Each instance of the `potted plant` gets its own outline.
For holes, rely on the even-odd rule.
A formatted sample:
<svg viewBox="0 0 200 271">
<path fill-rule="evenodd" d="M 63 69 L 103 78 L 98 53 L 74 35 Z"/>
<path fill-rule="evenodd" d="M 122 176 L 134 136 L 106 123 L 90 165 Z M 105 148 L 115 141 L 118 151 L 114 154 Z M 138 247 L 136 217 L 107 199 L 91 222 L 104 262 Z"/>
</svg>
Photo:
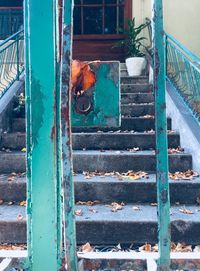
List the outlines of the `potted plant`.
<svg viewBox="0 0 200 271">
<path fill-rule="evenodd" d="M 137 76 L 141 75 L 143 69 L 145 68 L 146 64 L 145 55 L 142 50 L 142 47 L 144 50 L 145 46 L 141 42 L 147 38 L 140 36 L 141 31 L 148 26 L 149 23 L 145 23 L 140 25 L 136 27 L 135 22 L 135 18 L 131 19 L 133 20 L 128 19 L 128 28 L 124 30 L 119 29 L 121 33 L 125 34 L 125 39 L 121 41 L 119 41 L 116 45 L 116 47 L 124 48 L 127 57 L 126 60 L 126 64 L 129 76 Z"/>
</svg>

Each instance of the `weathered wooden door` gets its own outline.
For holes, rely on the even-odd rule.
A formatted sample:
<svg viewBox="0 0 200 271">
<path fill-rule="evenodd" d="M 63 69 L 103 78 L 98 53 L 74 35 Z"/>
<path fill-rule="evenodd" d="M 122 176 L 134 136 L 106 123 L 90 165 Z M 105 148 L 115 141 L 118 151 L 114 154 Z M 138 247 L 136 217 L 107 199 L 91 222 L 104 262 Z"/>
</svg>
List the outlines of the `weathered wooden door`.
<svg viewBox="0 0 200 271">
<path fill-rule="evenodd" d="M 118 40 L 123 38 L 123 35 L 120 33 L 119 28 L 124 28 L 127 22 L 127 18 L 131 18 L 132 14 L 132 0 L 75 0 L 74 15 L 74 33 L 73 56 L 74 59 L 87 60 L 107 60 L 105 61 L 114 60 L 124 60 L 124 55 L 122 50 L 118 48 L 112 48 L 113 46 Z"/>
</svg>

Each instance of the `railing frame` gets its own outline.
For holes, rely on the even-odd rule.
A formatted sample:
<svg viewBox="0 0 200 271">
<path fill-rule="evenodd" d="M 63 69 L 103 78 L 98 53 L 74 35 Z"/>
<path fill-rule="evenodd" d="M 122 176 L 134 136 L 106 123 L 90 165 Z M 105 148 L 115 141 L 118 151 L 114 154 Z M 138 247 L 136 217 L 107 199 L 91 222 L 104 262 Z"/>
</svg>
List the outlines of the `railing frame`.
<svg viewBox="0 0 200 271">
<path fill-rule="evenodd" d="M 76 271 L 104 268 L 112 268 L 117 271 L 124 267 L 130 268 L 138 266 L 138 270 L 144 270 L 144 260 L 149 271 L 170 271 L 170 263 L 175 264 L 176 268 L 185 266 L 195 268 L 200 264 L 199 258 L 191 255 L 182 256 L 173 255 L 170 262 L 170 224 L 169 209 L 170 205 L 169 198 L 166 114 L 165 89 L 165 53 L 163 31 L 163 13 L 162 0 L 154 0 L 154 84 L 156 111 L 156 137 L 158 216 L 159 228 L 158 232 L 159 240 L 159 253 L 131 253 L 127 254 L 83 253 L 77 253 L 81 260 L 77 268 L 75 232 L 74 201 L 72 174 L 70 107 L 71 98 L 70 90 L 72 39 L 72 18 L 73 0 L 51 0 L 51 6 L 38 0 L 25 0 L 25 6 L 26 80 L 26 94 L 27 102 L 26 106 L 27 122 L 27 174 L 28 182 L 27 186 L 28 242 L 28 253 L 26 269 L 33 271 L 43 270 L 48 271 L 57 271 L 61 270 Z M 48 46 L 48 50 L 38 51 L 37 42 L 39 36 L 44 47 Z M 46 208 L 46 214 L 41 212 L 41 206 Z M 10 260 L 5 263 L 10 264 Z M 40 12 L 37 11 L 40 6 Z"/>
<path fill-rule="evenodd" d="M 187 106 L 191 110 L 193 115 L 198 122 L 200 121 L 200 58 L 191 53 L 191 52 L 171 36 L 165 33 L 166 58 L 167 65 L 166 66 L 166 75 L 167 79 L 175 88 L 184 101 Z M 195 108 L 195 102 L 198 106 L 198 108 Z"/>
<path fill-rule="evenodd" d="M 22 47 L 23 43 L 22 41 L 20 45 L 20 43 L 23 39 L 23 30 L 21 30 L 11 36 L 0 43 L 0 68 L 2 72 L 1 71 L 0 84 L 0 98 L 2 97 L 15 81 L 17 81 L 20 79 L 20 75 L 23 73 L 24 69 L 24 64 L 23 53 L 21 54 L 19 53 L 25 51 L 19 46 L 21 45 Z M 22 57 L 22 61 L 20 61 L 20 56 Z M 9 67 L 5 66 L 9 65 Z"/>
</svg>

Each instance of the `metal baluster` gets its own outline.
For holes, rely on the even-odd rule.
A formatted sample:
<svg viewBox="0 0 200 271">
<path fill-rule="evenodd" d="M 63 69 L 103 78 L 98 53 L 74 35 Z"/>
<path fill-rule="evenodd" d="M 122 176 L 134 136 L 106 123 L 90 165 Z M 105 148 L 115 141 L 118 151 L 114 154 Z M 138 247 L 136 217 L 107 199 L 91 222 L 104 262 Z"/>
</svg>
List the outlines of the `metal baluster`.
<svg viewBox="0 0 200 271">
<path fill-rule="evenodd" d="M 168 160 L 167 127 L 166 112 L 165 89 L 165 70 L 165 55 L 164 42 L 163 19 L 163 5 L 162 0 L 154 0 L 154 45 L 154 82 L 155 104 L 156 135 L 156 160 L 157 190 L 158 212 L 158 228 L 159 250 L 160 255 L 158 262 L 158 271 L 170 271 L 170 205 L 169 194 L 168 171 Z"/>
<path fill-rule="evenodd" d="M 72 177 L 73 173 L 72 166 L 72 150 L 71 127 L 71 98 L 70 85 L 71 71 L 72 49 L 72 44 L 73 8 L 73 0 L 63 0 L 63 16 L 62 39 L 62 47 L 61 70 L 62 74 L 61 79 L 61 119 L 62 141 L 62 158 L 63 162 L 62 169 L 62 180 L 64 203 L 64 226 L 65 238 L 64 242 L 65 246 L 65 260 L 68 267 L 68 271 L 77 271 L 76 246 L 75 217 L 74 210 L 74 187 Z"/>
</svg>

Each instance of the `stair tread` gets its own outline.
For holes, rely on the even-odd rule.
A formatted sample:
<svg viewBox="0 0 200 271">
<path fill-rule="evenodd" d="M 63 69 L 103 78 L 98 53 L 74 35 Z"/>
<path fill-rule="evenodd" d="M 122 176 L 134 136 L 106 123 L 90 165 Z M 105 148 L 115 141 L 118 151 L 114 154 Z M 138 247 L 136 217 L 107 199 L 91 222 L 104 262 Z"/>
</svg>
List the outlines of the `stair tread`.
<svg viewBox="0 0 200 271">
<path fill-rule="evenodd" d="M 98 212 L 91 212 L 91 206 L 83 205 L 79 205 L 75 204 L 75 210 L 82 210 L 82 216 L 76 216 L 76 221 L 79 222 L 85 221 L 87 223 L 95 221 L 101 223 L 106 222 L 121 222 L 125 223 L 129 222 L 136 223 L 140 222 L 149 223 L 157 223 L 157 206 L 152 206 L 149 204 L 128 204 L 122 207 L 124 208 L 116 212 L 112 212 L 110 207 L 108 207 L 108 204 L 99 204 L 92 207 Z M 175 205 L 171 207 L 171 222 L 180 221 L 178 220 L 191 223 L 191 222 L 200 223 L 200 207 L 193 205 Z M 21 223 L 26 222 L 26 207 L 17 205 L 8 205 L 4 204 L 0 206 L 0 222 L 17 222 Z M 194 213 L 189 215 L 181 212 L 180 210 L 185 208 Z M 18 219 L 19 214 L 23 216 L 23 219 Z M 133 207 L 139 207 L 140 210 L 134 210 Z"/>
<path fill-rule="evenodd" d="M 90 135 L 106 135 L 110 136 L 114 135 L 121 136 L 123 135 L 128 136 L 126 135 L 133 136 L 138 136 L 151 137 L 152 135 L 155 136 L 155 131 L 151 131 L 151 133 L 146 132 L 128 131 L 129 130 L 125 131 L 120 130 L 120 128 L 119 126 L 119 130 L 115 131 L 116 130 L 112 131 L 112 130 L 105 132 L 100 130 L 102 128 L 100 128 L 99 127 L 99 131 L 95 132 L 86 132 L 88 131 L 82 132 L 72 132 L 73 135 L 85 135 L 83 136 Z M 19 132 L 10 132 L 3 135 L 2 136 L 2 137 L 6 136 L 7 137 L 18 136 L 19 134 Z M 169 133 L 168 132 L 168 136 L 175 136 L 179 135 L 179 133 L 178 131 L 174 131 Z M 26 133 L 22 132 L 20 132 L 20 136 L 26 136 Z M 129 119 L 128 117 L 127 119 Z"/>
<path fill-rule="evenodd" d="M 156 181 L 156 174 L 148 174 L 148 178 L 141 178 L 137 180 L 136 180 L 129 178 L 125 178 L 122 180 L 116 175 L 111 176 L 107 176 L 103 174 L 101 175 L 92 176 L 86 177 L 86 175 L 82 174 L 75 174 L 73 177 L 74 182 L 83 183 L 81 182 L 86 182 L 93 183 L 91 182 L 98 183 L 107 183 L 109 182 L 114 183 L 131 184 L 129 183 L 140 184 L 144 184 L 155 183 Z M 26 178 L 25 176 L 21 177 L 17 176 L 14 180 L 15 181 L 8 182 L 9 174 L 0 174 L 0 184 L 3 183 L 11 184 L 13 185 L 19 183 L 26 183 Z M 187 184 L 191 185 L 198 184 L 200 185 L 200 176 L 189 180 L 184 179 L 178 180 L 173 180 L 169 178 L 169 183 L 176 184 Z"/>
<path fill-rule="evenodd" d="M 82 155 L 88 155 L 86 154 L 93 155 L 97 155 L 106 156 L 110 155 L 117 156 L 121 155 L 134 156 L 155 156 L 155 152 L 154 154 L 153 150 L 140 150 L 135 152 L 131 152 L 126 150 L 88 150 L 73 150 L 74 155 L 75 154 Z M 25 153 L 17 150 L 13 150 L 15 151 L 8 152 L 4 152 L 0 151 L 0 157 L 3 156 L 8 155 L 8 156 L 12 154 L 13 155 L 17 155 L 23 157 L 25 156 Z M 186 152 L 182 152 L 184 153 L 179 153 L 169 154 L 169 156 L 191 156 L 191 154 Z"/>
</svg>

